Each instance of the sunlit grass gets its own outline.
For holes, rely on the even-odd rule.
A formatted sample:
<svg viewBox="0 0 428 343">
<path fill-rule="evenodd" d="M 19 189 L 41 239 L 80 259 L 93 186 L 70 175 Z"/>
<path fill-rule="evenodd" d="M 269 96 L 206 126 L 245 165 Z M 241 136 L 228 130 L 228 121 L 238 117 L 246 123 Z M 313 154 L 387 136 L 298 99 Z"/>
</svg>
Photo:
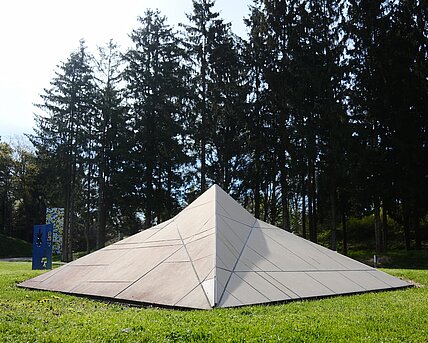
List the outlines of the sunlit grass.
<svg viewBox="0 0 428 343">
<path fill-rule="evenodd" d="M 347 342 L 351 341 L 364 342 L 428 342 L 428 287 L 413 288 L 404 290 L 337 297 L 313 301 L 301 301 L 271 306 L 253 306 L 234 309 L 217 309 L 210 311 L 181 311 L 152 308 L 138 308 L 96 301 L 57 293 L 27 290 L 16 287 L 17 283 L 41 273 L 40 271 L 31 271 L 31 263 L 0 263 L 0 342 L 190 342 L 198 341 L 205 342 Z M 420 285 L 428 285 L 428 270 L 402 270 L 385 270 L 394 275 L 413 280 Z"/>
</svg>

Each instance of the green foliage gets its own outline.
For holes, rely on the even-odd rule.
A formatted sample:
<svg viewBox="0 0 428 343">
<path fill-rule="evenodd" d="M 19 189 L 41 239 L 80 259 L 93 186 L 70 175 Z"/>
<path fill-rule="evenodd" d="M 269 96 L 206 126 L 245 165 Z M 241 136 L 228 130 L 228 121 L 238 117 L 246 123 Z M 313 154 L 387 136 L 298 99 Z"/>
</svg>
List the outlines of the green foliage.
<svg viewBox="0 0 428 343">
<path fill-rule="evenodd" d="M 44 218 L 43 193 L 43 189 L 40 171 L 37 159 L 31 148 L 18 139 L 9 144 L 0 142 L 0 232 L 7 235 L 30 241 L 32 240 L 32 230 L 34 225 L 43 222 Z"/>
<path fill-rule="evenodd" d="M 121 342 L 274 342 L 282 341 L 291 342 L 425 342 L 428 338 L 428 305 L 426 301 L 428 294 L 428 272 L 424 270 L 387 270 L 391 274 L 413 280 L 423 287 L 396 291 L 347 296 L 311 301 L 299 301 L 282 305 L 258 306 L 230 309 L 217 309 L 210 311 L 178 311 L 153 308 L 135 308 L 116 304 L 112 304 L 50 292 L 32 291 L 17 288 L 16 283 L 40 274 L 40 271 L 30 271 L 30 263 L 0 263 L 0 341 L 5 342 L 29 341 L 34 342 L 92 342 L 96 341 Z"/>
<path fill-rule="evenodd" d="M 181 31 L 175 31 L 159 11 L 148 10 L 138 21 L 138 27 L 129 34 L 133 45 L 122 54 L 112 41 L 99 51 L 99 58 L 90 55 L 83 41 L 58 68 L 38 107 L 45 113 L 36 115 L 36 133 L 31 139 L 36 149 L 36 157 L 22 152 L 17 160 L 6 144 L 0 145 L 0 231 L 9 235 L 28 234 L 32 224 L 42 219 L 45 206 L 65 207 L 65 259 L 71 259 L 71 245 L 80 250 L 98 248 L 118 233 L 131 234 L 146 226 L 168 219 L 213 183 L 218 183 L 258 217 L 333 248 L 358 244 L 366 249 L 374 243 L 378 252 L 401 240 L 408 250 L 421 248 L 428 237 L 428 226 L 421 221 L 428 214 L 428 140 L 427 14 L 425 1 L 356 0 L 352 1 L 254 0 L 246 23 L 249 33 L 247 41 L 240 40 L 215 9 L 215 0 L 192 0 L 193 7 Z M 340 229 L 351 217 L 373 216 L 358 221 L 350 219 L 347 236 Z M 391 225 L 383 226 L 386 216 L 395 219 Z"/>
<path fill-rule="evenodd" d="M 155 219 L 159 222 L 170 218 L 177 208 L 177 198 L 174 194 L 183 182 L 180 168 L 184 166 L 187 161 L 183 141 L 186 134 L 186 118 L 184 106 L 188 92 L 186 81 L 188 75 L 182 61 L 184 54 L 180 41 L 159 11 L 147 10 L 143 17 L 139 17 L 139 27 L 133 31 L 130 36 L 134 45 L 124 56 L 126 64 L 124 78 L 127 83 L 127 96 L 131 101 L 128 130 L 130 143 L 129 153 L 125 156 L 128 162 L 124 167 L 124 171 L 128 175 L 132 196 L 138 205 L 138 209 L 144 213 L 146 227 L 151 227 Z"/>
<path fill-rule="evenodd" d="M 0 233 L 0 258 L 19 257 L 32 257 L 32 246 L 29 242 L 15 238 L 9 237 Z"/>
</svg>

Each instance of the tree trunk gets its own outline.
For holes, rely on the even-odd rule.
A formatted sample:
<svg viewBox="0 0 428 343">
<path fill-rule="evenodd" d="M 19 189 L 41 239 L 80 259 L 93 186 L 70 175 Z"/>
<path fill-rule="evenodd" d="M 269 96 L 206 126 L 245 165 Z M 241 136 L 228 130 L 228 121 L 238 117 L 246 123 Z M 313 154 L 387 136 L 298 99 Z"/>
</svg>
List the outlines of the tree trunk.
<svg viewBox="0 0 428 343">
<path fill-rule="evenodd" d="M 271 204 L 270 203 L 271 213 L 271 223 L 272 225 L 276 225 L 277 210 L 276 207 L 276 184 L 275 180 L 273 180 L 272 185 Z"/>
<path fill-rule="evenodd" d="M 282 206 L 283 224 L 283 229 L 287 231 L 290 231 L 290 221 L 289 208 L 287 192 L 288 194 L 288 188 L 285 165 L 282 165 L 281 168 L 280 183 L 281 181 L 281 202 Z"/>
<path fill-rule="evenodd" d="M 414 228 L 415 234 L 415 249 L 420 250 L 421 250 L 422 246 L 421 232 L 420 227 L 419 219 L 417 218 L 415 218 Z"/>
<path fill-rule="evenodd" d="M 342 222 L 343 240 L 343 254 L 346 255 L 348 254 L 348 248 L 347 231 L 347 220 L 345 212 L 343 212 L 342 215 Z"/>
<path fill-rule="evenodd" d="M 173 174 L 171 166 L 169 166 L 168 169 L 167 189 L 168 202 L 166 210 L 166 215 L 168 219 L 171 218 L 172 214 L 173 201 L 172 196 L 172 184 Z"/>
<path fill-rule="evenodd" d="M 378 255 L 380 254 L 382 250 L 381 241 L 381 229 L 380 208 L 379 199 L 380 198 L 376 197 L 374 203 L 374 220 L 375 238 L 376 254 Z"/>
<path fill-rule="evenodd" d="M 266 181 L 266 185 L 264 197 L 263 202 L 263 211 L 264 209 L 263 221 L 267 222 L 268 220 L 268 203 L 269 197 L 268 199 L 269 191 L 269 183 L 270 182 Z"/>
<path fill-rule="evenodd" d="M 206 53 L 205 48 L 206 42 L 204 41 L 202 47 L 203 51 L 201 55 L 201 66 L 200 73 L 201 71 L 202 95 L 202 102 L 201 125 L 199 134 L 201 135 L 201 193 L 205 192 L 206 188 L 206 135 L 209 131 L 206 126 L 207 126 L 207 79 L 207 68 Z M 204 26 L 204 34 L 206 35 L 205 28 Z M 204 40 L 206 40 L 206 36 L 203 37 Z"/>
<path fill-rule="evenodd" d="M 96 249 L 99 249 L 105 246 L 105 237 L 107 217 L 106 205 L 107 191 L 105 175 L 106 171 L 105 158 L 105 153 L 103 150 L 102 155 L 103 153 L 101 164 L 100 162 L 99 188 L 98 211 L 98 227 L 96 241 Z"/>
<path fill-rule="evenodd" d="M 7 205 L 6 198 L 6 191 L 3 198 L 2 196 L 2 220 L 1 224 L 2 232 L 4 234 L 8 233 L 6 231 L 6 203 Z"/>
<path fill-rule="evenodd" d="M 61 261 L 64 262 L 69 262 L 68 259 L 67 253 L 68 249 L 68 241 L 69 233 L 68 235 L 70 224 L 70 198 L 69 193 L 68 195 L 66 191 L 66 198 L 64 214 L 64 224 L 62 237 L 61 250 Z"/>
<path fill-rule="evenodd" d="M 410 220 L 410 214 L 407 205 L 404 205 L 404 216 L 404 234 L 405 246 L 407 251 L 411 250 L 411 246 L 410 229 L 411 225 Z"/>
<path fill-rule="evenodd" d="M 206 153 L 205 138 L 201 138 L 201 195 L 206 189 Z"/>
<path fill-rule="evenodd" d="M 336 219 L 336 187 L 334 181 L 332 181 L 330 192 L 330 201 L 331 213 L 330 217 L 331 221 L 331 248 L 333 251 L 337 251 L 337 240 Z"/>
<path fill-rule="evenodd" d="M 314 160 L 311 160 L 309 166 L 309 177 L 310 175 L 309 182 L 309 200 L 310 216 L 309 235 L 311 241 L 317 243 L 317 212 L 316 208 L 317 204 L 316 197 L 315 163 Z"/>
<path fill-rule="evenodd" d="M 106 221 L 107 214 L 106 211 L 106 206 L 104 196 L 103 196 L 102 200 L 100 196 L 100 200 L 98 208 L 98 221 L 97 242 L 97 249 L 99 249 L 105 246 L 105 241 Z"/>
<path fill-rule="evenodd" d="M 91 207 L 91 193 L 92 171 L 92 164 L 89 159 L 88 171 L 87 180 L 88 185 L 87 186 L 87 200 L 86 198 L 87 203 L 86 214 L 85 232 L 86 250 L 88 254 L 90 251 L 90 233 L 91 215 L 90 211 Z"/>
<path fill-rule="evenodd" d="M 413 211 L 413 225 L 415 236 L 415 249 L 420 250 L 421 250 L 422 244 L 421 232 L 420 227 L 420 219 L 416 212 L 417 211 Z"/>
<path fill-rule="evenodd" d="M 309 186 L 308 193 L 308 215 L 309 235 L 309 239 L 312 240 L 312 238 L 314 227 L 313 229 L 314 223 L 313 208 L 312 193 L 311 176 L 309 173 L 308 178 L 308 188 Z"/>
<path fill-rule="evenodd" d="M 304 176 L 302 173 L 302 184 L 301 182 L 302 188 L 302 212 L 302 234 L 303 238 L 307 239 L 306 217 L 306 186 L 304 180 Z"/>
<path fill-rule="evenodd" d="M 145 215 L 145 228 L 150 228 L 152 225 L 152 216 L 153 210 L 152 212 L 153 196 L 153 170 L 149 165 L 147 172 L 147 199 Z"/>
<path fill-rule="evenodd" d="M 255 216 L 258 220 L 260 217 L 260 183 L 258 179 L 258 174 L 255 186 L 254 195 L 254 201 L 255 203 L 254 208 Z"/>
<path fill-rule="evenodd" d="M 386 250 L 387 252 L 388 238 L 388 229 L 387 214 L 387 210 L 385 206 L 385 204 L 383 204 L 382 211 L 382 245 L 384 253 Z"/>
</svg>

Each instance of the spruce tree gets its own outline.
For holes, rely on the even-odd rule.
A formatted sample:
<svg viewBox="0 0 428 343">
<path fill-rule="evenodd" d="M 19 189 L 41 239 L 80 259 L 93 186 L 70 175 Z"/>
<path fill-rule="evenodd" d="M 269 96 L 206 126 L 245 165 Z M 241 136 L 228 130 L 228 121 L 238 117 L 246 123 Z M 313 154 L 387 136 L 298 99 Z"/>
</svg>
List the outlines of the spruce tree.
<svg viewBox="0 0 428 343">
<path fill-rule="evenodd" d="M 45 93 L 41 97 L 43 102 L 37 106 L 45 112 L 45 115 L 36 115 L 36 124 L 35 135 L 31 136 L 31 140 L 35 146 L 39 157 L 43 159 L 44 167 L 50 170 L 46 173 L 55 175 L 51 180 L 57 180 L 61 188 L 61 193 L 55 202 L 65 208 L 65 219 L 63 237 L 62 260 L 67 262 L 72 260 L 72 253 L 73 233 L 78 224 L 77 216 L 83 195 L 83 181 L 87 164 L 85 160 L 90 152 L 87 151 L 87 124 L 95 114 L 94 105 L 94 96 L 95 92 L 91 59 L 83 40 L 82 40 L 78 49 L 72 53 L 66 62 L 61 63 L 49 89 L 45 89 Z"/>
<path fill-rule="evenodd" d="M 183 126 L 185 118 L 184 102 L 188 95 L 188 91 L 186 87 L 187 71 L 183 64 L 183 52 L 178 39 L 172 30 L 166 23 L 166 19 L 157 11 L 148 10 L 143 17 L 139 17 L 140 27 L 132 32 L 131 38 L 135 46 L 125 54 L 126 67 L 124 77 L 127 83 L 127 94 L 130 107 L 129 116 L 129 139 L 133 141 L 130 153 L 131 162 L 130 169 L 125 169 L 131 177 L 133 188 L 132 195 L 137 195 L 138 201 L 142 201 L 146 227 L 150 227 L 153 222 L 162 220 L 172 214 L 177 206 L 177 192 L 182 183 L 180 170 L 187 158 L 184 152 L 184 144 Z"/>
</svg>

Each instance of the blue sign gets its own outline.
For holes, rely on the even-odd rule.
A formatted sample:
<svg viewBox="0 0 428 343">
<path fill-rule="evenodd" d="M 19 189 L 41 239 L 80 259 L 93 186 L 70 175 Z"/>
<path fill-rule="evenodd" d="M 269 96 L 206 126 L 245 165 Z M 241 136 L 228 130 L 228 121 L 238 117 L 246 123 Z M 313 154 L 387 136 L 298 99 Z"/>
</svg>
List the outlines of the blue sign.
<svg viewBox="0 0 428 343">
<path fill-rule="evenodd" d="M 32 269 L 35 270 L 52 269 L 52 254 L 53 232 L 53 224 L 48 224 L 44 225 L 34 225 L 33 238 L 32 261 Z"/>
</svg>

